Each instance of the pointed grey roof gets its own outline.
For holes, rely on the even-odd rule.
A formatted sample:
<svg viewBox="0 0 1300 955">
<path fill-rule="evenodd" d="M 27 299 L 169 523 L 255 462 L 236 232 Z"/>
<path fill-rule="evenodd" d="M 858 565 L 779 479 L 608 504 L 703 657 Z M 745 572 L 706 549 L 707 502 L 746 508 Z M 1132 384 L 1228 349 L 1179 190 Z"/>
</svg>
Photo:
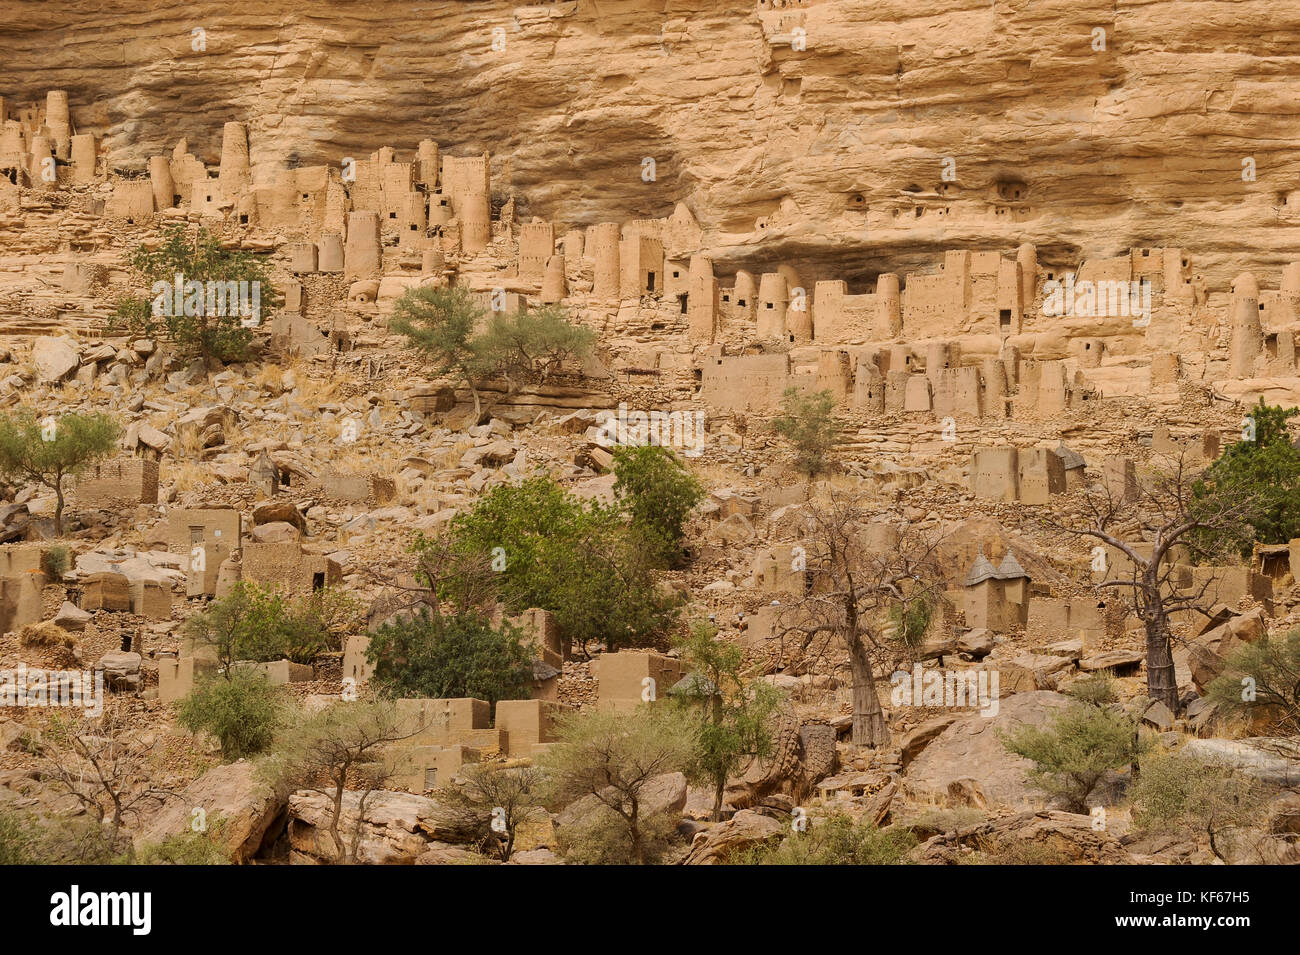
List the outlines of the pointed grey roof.
<svg viewBox="0 0 1300 955">
<path fill-rule="evenodd" d="M 1004 558 L 997 570 L 996 574 L 999 579 L 1013 579 L 1024 578 L 1028 580 L 1029 576 L 1025 571 L 1010 549 L 1008 549 Z"/>
<path fill-rule="evenodd" d="M 534 659 L 532 663 L 532 667 L 533 679 L 539 681 L 548 680 L 560 675 L 562 672 L 539 657 Z"/>
<path fill-rule="evenodd" d="M 670 695 L 692 697 L 712 697 L 716 691 L 713 683 L 697 671 L 692 671 L 675 683 L 668 691 Z"/>
<path fill-rule="evenodd" d="M 1085 467 L 1086 463 L 1082 455 L 1066 446 L 1061 442 L 1057 448 L 1053 449 L 1056 454 L 1061 457 L 1066 470 Z"/>
<path fill-rule="evenodd" d="M 985 556 L 981 546 L 976 559 L 969 570 L 964 586 L 973 586 L 985 580 L 997 578 L 999 574 Z"/>
</svg>

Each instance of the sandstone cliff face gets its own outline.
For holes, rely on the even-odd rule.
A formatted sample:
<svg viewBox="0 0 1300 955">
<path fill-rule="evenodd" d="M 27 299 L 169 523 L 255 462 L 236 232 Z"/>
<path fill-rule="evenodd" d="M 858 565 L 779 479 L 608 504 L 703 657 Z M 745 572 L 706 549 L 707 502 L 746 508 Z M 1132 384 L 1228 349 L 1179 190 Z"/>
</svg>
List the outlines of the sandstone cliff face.
<svg viewBox="0 0 1300 955">
<path fill-rule="evenodd" d="M 940 249 L 1037 243 L 1044 267 L 1073 267 L 1082 258 L 1147 245 L 1185 247 L 1212 288 L 1221 288 L 1243 267 L 1271 273 L 1300 253 L 1300 108 L 1293 97 L 1300 4 L 1067 0 L 588 0 L 521 6 L 497 1 L 426 3 L 267 0 L 174 4 L 145 0 L 31 3 L 0 1 L 0 94 L 18 105 L 56 88 L 69 91 L 75 128 L 106 135 L 110 166 L 135 169 L 185 136 L 199 158 L 216 163 L 224 120 L 248 121 L 256 176 L 265 177 L 282 162 L 333 163 L 391 144 L 407 155 L 424 135 L 456 154 L 492 150 L 495 193 L 519 195 L 521 212 L 579 225 L 665 215 L 682 199 L 704 225 L 706 246 L 723 270 L 793 264 L 806 280 L 844 276 L 862 291 L 877 273 L 932 266 Z M 655 181 L 643 180 L 644 158 L 655 159 Z M 1242 180 L 1246 160 L 1253 160 L 1255 181 Z"/>
</svg>

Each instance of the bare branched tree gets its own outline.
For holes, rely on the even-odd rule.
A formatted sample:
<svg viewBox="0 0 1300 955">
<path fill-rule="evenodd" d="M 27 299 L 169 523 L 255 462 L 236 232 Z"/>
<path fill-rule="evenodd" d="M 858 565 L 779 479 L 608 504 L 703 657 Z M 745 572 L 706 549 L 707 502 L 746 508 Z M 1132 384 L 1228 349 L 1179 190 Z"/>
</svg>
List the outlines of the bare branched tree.
<svg viewBox="0 0 1300 955">
<path fill-rule="evenodd" d="M 544 774 L 540 768 L 529 766 L 515 767 L 494 763 L 471 763 L 461 770 L 458 782 L 444 787 L 438 791 L 437 798 L 440 804 L 450 808 L 461 808 L 471 812 L 489 814 L 490 826 L 502 861 L 508 861 L 513 853 L 516 837 L 521 826 L 546 815 L 539 804 Z"/>
<path fill-rule="evenodd" d="M 384 606 L 385 615 L 426 608 L 436 618 L 442 615 L 444 604 L 451 607 L 453 612 L 475 609 L 486 612 L 496 602 L 498 582 L 489 556 L 471 553 L 455 548 L 449 534 L 433 535 L 418 534 L 409 550 L 413 556 L 412 577 L 405 580 L 370 569 L 362 570 L 372 581 L 382 584 L 393 592 L 392 597 Z"/>
<path fill-rule="evenodd" d="M 878 748 L 889 743 L 889 733 L 873 674 L 875 664 L 897 666 L 922 641 L 932 615 L 942 607 L 944 586 L 936 555 L 939 536 L 929 538 L 912 527 L 901 528 L 895 545 L 883 548 L 870 546 L 868 527 L 875 516 L 846 497 L 832 491 L 828 502 L 809 501 L 806 543 L 807 568 L 817 580 L 812 592 L 781 612 L 775 630 L 783 642 L 792 636 L 805 660 L 825 655 L 837 644 L 847 652 L 852 680 L 852 742 Z"/>
<path fill-rule="evenodd" d="M 160 805 L 176 793 L 155 786 L 149 781 L 146 763 L 153 748 L 128 728 L 119 714 L 107 709 L 100 717 L 56 715 L 42 733 L 41 772 L 70 795 L 102 825 L 107 825 L 109 843 L 117 847 L 124 821 Z"/>
<path fill-rule="evenodd" d="M 1148 695 L 1178 714 L 1179 702 L 1172 655 L 1173 643 L 1171 617 L 1189 610 L 1210 616 L 1204 600 L 1212 580 L 1206 579 L 1196 588 L 1181 588 L 1176 577 L 1175 547 L 1180 545 L 1193 560 L 1220 560 L 1226 554 L 1212 543 L 1220 532 L 1227 541 L 1250 531 L 1244 525 L 1255 509 L 1255 500 L 1242 494 L 1194 493 L 1196 477 L 1185 452 L 1168 458 L 1147 483 L 1127 492 L 1104 484 L 1091 486 L 1084 494 L 1084 515 L 1075 524 L 1046 520 L 1047 526 L 1081 537 L 1092 537 L 1125 556 L 1130 566 L 1126 575 L 1109 577 L 1097 585 L 1099 590 L 1116 590 L 1126 594 L 1131 609 L 1142 622 L 1145 632 Z"/>
<path fill-rule="evenodd" d="M 334 704 L 309 715 L 288 733 L 281 747 L 264 766 L 264 770 L 281 791 L 304 789 L 324 795 L 331 803 L 328 831 L 336 851 L 336 861 L 346 864 L 356 863 L 368 802 L 375 793 L 384 788 L 393 775 L 391 763 L 383 758 L 383 751 L 389 744 L 412 737 L 420 727 L 404 725 L 391 703 L 342 702 Z M 344 809 L 344 798 L 351 785 L 359 794 L 355 823 L 346 842 L 340 832 Z"/>
</svg>

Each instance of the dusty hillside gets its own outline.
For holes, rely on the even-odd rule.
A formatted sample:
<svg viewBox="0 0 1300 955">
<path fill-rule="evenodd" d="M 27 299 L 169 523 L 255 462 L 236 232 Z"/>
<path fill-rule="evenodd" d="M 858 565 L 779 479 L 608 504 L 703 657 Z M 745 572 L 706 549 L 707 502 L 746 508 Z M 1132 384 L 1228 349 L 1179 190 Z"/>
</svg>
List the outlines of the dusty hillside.
<svg viewBox="0 0 1300 955">
<path fill-rule="evenodd" d="M 1300 647 L 1300 441 L 1288 410 L 1300 404 L 1300 127 L 1290 13 L 1263 3 L 621 2 L 30 4 L 0 3 L 0 839 L 16 856 L 276 864 L 726 864 L 747 861 L 1201 865 L 1299 862 L 1300 709 L 1270 686 L 1294 684 L 1294 661 L 1265 647 Z M 732 720 L 726 761 L 709 764 L 710 721 Z M 512 784 L 526 813 L 499 829 L 500 813 Z M 69 726 L 93 685 L 104 710 Z M 647 752 L 628 793 L 608 788 Z M 87 773 L 91 753 L 114 763 L 112 779 Z M 210 831 L 190 823 L 196 809 L 227 820 Z M 1235 698 L 1243 669 L 1264 696 Z"/>
</svg>

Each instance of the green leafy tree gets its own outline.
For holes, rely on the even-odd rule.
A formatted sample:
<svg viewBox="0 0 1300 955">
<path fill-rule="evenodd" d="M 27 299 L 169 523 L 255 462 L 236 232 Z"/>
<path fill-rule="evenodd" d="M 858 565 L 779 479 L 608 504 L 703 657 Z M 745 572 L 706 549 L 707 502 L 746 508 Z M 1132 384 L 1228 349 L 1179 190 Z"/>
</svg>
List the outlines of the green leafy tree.
<svg viewBox="0 0 1300 955">
<path fill-rule="evenodd" d="M 118 422 L 107 414 L 64 414 L 56 420 L 49 416 L 39 420 L 31 409 L 23 408 L 8 414 L 0 414 L 0 475 L 33 481 L 50 489 L 56 496 L 55 534 L 62 535 L 65 500 L 64 479 L 84 473 L 92 464 L 113 454 L 120 431 Z"/>
<path fill-rule="evenodd" d="M 257 754 L 269 748 L 278 727 L 282 724 L 286 713 L 282 692 L 260 672 L 236 667 L 224 677 L 202 679 L 191 693 L 179 702 L 177 714 L 178 722 L 190 732 L 207 731 L 219 741 L 223 759 L 229 762 Z"/>
<path fill-rule="evenodd" d="M 834 416 L 835 401 L 830 391 L 822 391 L 809 395 L 802 394 L 796 387 L 785 389 L 781 402 L 782 412 L 773 423 L 773 430 L 792 444 L 795 455 L 795 467 L 810 479 L 827 471 L 830 465 L 829 455 L 834 446 L 838 431 Z"/>
<path fill-rule="evenodd" d="M 1046 728 L 1026 725 L 1000 737 L 1006 749 L 1033 762 L 1035 766 L 1027 773 L 1030 783 L 1050 797 L 1062 799 L 1070 812 L 1087 813 L 1086 799 L 1106 773 L 1134 763 L 1147 748 L 1146 741 L 1137 733 L 1136 722 L 1124 712 L 1083 703 L 1073 703 L 1055 716 Z"/>
<path fill-rule="evenodd" d="M 229 676 L 236 661 L 270 662 L 286 658 L 298 663 L 309 663 L 321 652 L 338 648 L 340 637 L 330 629 L 335 598 L 324 596 L 294 600 L 275 590 L 240 581 L 228 595 L 212 603 L 207 610 L 188 619 L 181 630 L 198 645 L 210 648 L 216 657 L 221 673 Z"/>
<path fill-rule="evenodd" d="M 473 398 L 476 420 L 482 417 L 482 401 L 478 384 L 485 376 L 500 376 L 507 382 L 507 395 L 512 395 L 526 382 L 540 385 L 557 372 L 565 361 L 589 356 L 596 337 L 593 330 L 570 323 L 563 307 L 553 306 L 508 315 L 487 311 L 465 287 L 440 288 L 426 285 L 409 288 L 395 303 L 389 328 L 407 337 L 409 345 L 426 354 L 439 374 L 458 376 L 466 384 Z"/>
<path fill-rule="evenodd" d="M 704 496 L 703 488 L 670 449 L 652 445 L 616 447 L 613 452 L 613 469 L 616 476 L 614 493 L 629 515 L 631 528 L 668 567 L 681 565 L 685 523 L 691 511 Z"/>
<path fill-rule="evenodd" d="M 590 354 L 596 339 L 595 330 L 569 322 L 566 308 L 551 304 L 535 310 L 522 310 L 513 314 L 493 313 L 483 333 L 476 341 L 476 346 L 491 370 L 507 381 L 508 394 L 514 394 L 525 382 L 540 386 L 560 370 L 566 362 L 582 359 Z"/>
<path fill-rule="evenodd" d="M 1190 536 L 1198 549 L 1212 555 L 1228 547 L 1249 559 L 1254 543 L 1283 544 L 1300 535 L 1300 450 L 1294 446 L 1286 424 L 1289 419 L 1300 413 L 1300 409 L 1269 406 L 1261 398 L 1245 420 L 1242 440 L 1230 445 L 1193 486 L 1194 499 L 1190 510 L 1193 515 L 1206 508 L 1220 494 L 1254 500 L 1253 512 L 1241 523 L 1225 529 L 1199 528 Z"/>
<path fill-rule="evenodd" d="M 489 365 L 479 348 L 476 336 L 480 325 L 485 321 L 486 313 L 468 289 L 459 286 L 443 288 L 425 285 L 409 289 L 396 300 L 389 325 L 392 330 L 406 336 L 410 346 L 423 352 L 434 364 L 437 374 L 460 376 L 466 384 L 474 401 L 476 419 L 480 416 L 482 407 L 477 382 L 488 370 Z"/>
<path fill-rule="evenodd" d="M 366 657 L 375 667 L 370 683 L 379 693 L 394 697 L 458 698 L 471 697 L 486 700 L 494 705 L 499 700 L 527 697 L 532 681 L 532 651 L 522 643 L 522 631 L 508 623 L 496 630 L 486 618 L 469 613 L 451 615 L 434 613 L 427 609 L 384 625 L 371 635 Z"/>
<path fill-rule="evenodd" d="M 566 492 L 548 477 L 536 477 L 511 485 L 499 485 L 451 523 L 452 546 L 459 562 L 488 562 L 493 569 L 497 592 L 509 611 L 517 613 L 536 606 L 551 611 L 565 635 L 581 648 L 598 641 L 610 650 L 629 645 L 654 645 L 674 622 L 680 601 L 660 589 L 654 576 L 654 558 L 630 530 L 620 508 L 594 502 L 586 504 Z"/>
<path fill-rule="evenodd" d="M 691 755 L 691 727 L 675 707 L 651 706 L 630 713 L 595 711 L 567 715 L 557 727 L 558 740 L 541 759 L 550 784 L 550 799 L 560 806 L 590 797 L 593 811 L 579 822 L 561 829 L 560 837 L 568 858 L 578 862 L 650 864 L 660 856 L 678 820 L 673 814 L 648 810 L 646 803 L 656 776 L 685 770 Z"/>
<path fill-rule="evenodd" d="M 680 690 L 673 689 L 674 695 L 693 710 L 698 720 L 688 773 L 692 780 L 709 785 L 714 794 L 713 818 L 720 821 L 726 783 L 749 758 L 768 758 L 772 752 L 771 722 L 780 705 L 781 693 L 767 682 L 747 678 L 744 672 L 744 653 L 740 645 L 717 639 L 714 628 L 697 623 L 682 646 L 691 669 Z"/>
<path fill-rule="evenodd" d="M 764 844 L 743 852 L 730 861 L 734 864 L 819 866 L 833 865 L 877 866 L 905 864 L 907 853 L 919 843 L 916 837 L 909 829 L 894 827 L 882 830 L 863 822 L 857 822 L 846 813 L 836 812 L 822 818 L 812 819 L 806 831 L 792 833 L 777 844 Z"/>
<path fill-rule="evenodd" d="M 1141 759 L 1141 772 L 1131 791 L 1134 823 L 1143 831 L 1155 833 L 1205 835 L 1210 851 L 1219 859 L 1225 861 L 1219 841 L 1224 829 L 1246 826 L 1254 820 L 1263 803 L 1261 790 L 1248 775 L 1236 771 L 1229 766 L 1179 753 L 1153 753 Z"/>
<path fill-rule="evenodd" d="M 253 335 L 234 293 L 242 282 L 251 294 L 256 288 L 257 306 L 262 314 L 278 305 L 278 294 L 271 280 L 271 269 L 267 259 L 249 251 L 223 248 L 218 236 L 202 227 L 191 233 L 181 226 L 172 226 L 163 231 L 162 241 L 152 248 L 143 244 L 136 247 L 127 258 L 130 266 L 150 290 L 148 297 L 130 296 L 117 303 L 116 321 L 134 332 L 149 333 L 161 322 L 180 355 L 224 362 L 242 361 L 248 359 Z M 172 285 L 179 275 L 183 283 L 196 282 L 204 286 L 202 295 L 189 294 L 189 302 L 176 309 L 171 292 L 162 293 L 163 284 Z"/>
<path fill-rule="evenodd" d="M 1246 719 L 1261 716 L 1267 718 L 1278 735 L 1300 736 L 1300 630 L 1293 630 L 1284 635 L 1262 635 L 1256 642 L 1245 644 L 1230 653 L 1226 661 L 1223 673 L 1212 681 L 1207 689 L 1209 698 L 1227 712 Z"/>
</svg>

